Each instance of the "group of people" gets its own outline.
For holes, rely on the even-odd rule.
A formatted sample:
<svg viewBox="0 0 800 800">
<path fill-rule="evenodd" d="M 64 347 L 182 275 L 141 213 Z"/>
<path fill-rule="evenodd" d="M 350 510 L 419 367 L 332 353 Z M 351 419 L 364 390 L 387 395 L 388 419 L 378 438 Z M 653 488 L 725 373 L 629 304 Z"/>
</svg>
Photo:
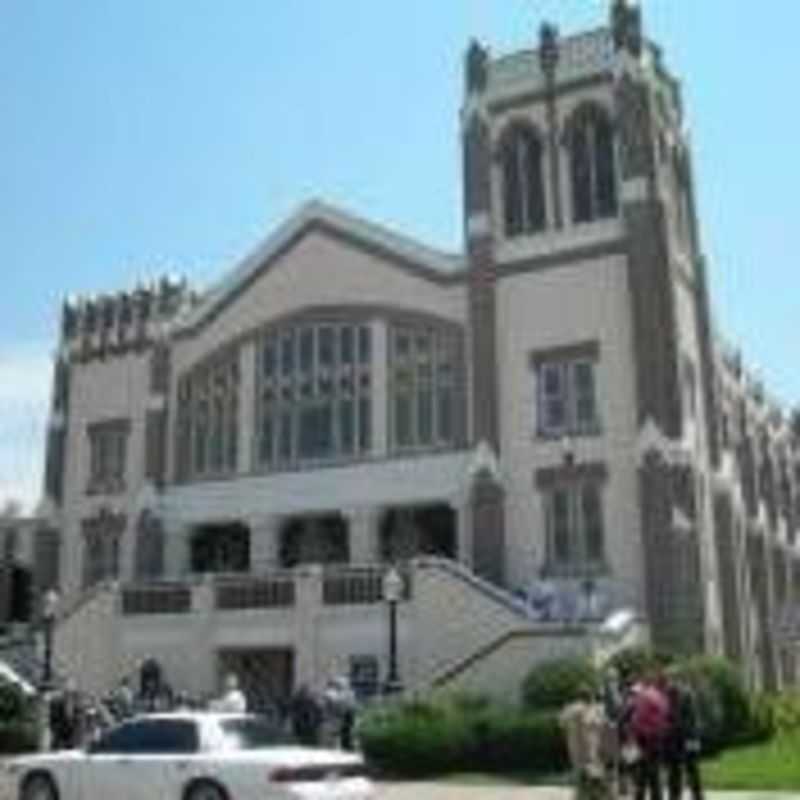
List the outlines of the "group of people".
<svg viewBox="0 0 800 800">
<path fill-rule="evenodd" d="M 329 679 L 322 692 L 315 692 L 307 685 L 302 685 L 286 703 L 275 709 L 276 722 L 281 726 L 288 728 L 299 743 L 308 746 L 336 746 L 349 751 L 354 749 L 354 735 L 357 706 L 356 696 L 346 676 L 338 676 Z M 248 711 L 247 698 L 241 689 L 236 674 L 226 675 L 224 693 L 209 704 L 211 710 L 241 713 Z"/>
<path fill-rule="evenodd" d="M 690 686 L 678 676 L 655 672 L 635 681 L 621 681 L 612 670 L 601 693 L 586 687 L 575 702 L 569 704 L 561 713 L 561 723 L 565 731 L 570 759 L 575 776 L 576 796 L 579 800 L 598 800 L 627 794 L 633 784 L 634 800 L 663 800 L 665 779 L 668 800 L 679 800 L 687 784 L 693 800 L 702 800 L 703 794 L 699 768 L 700 728 L 696 699 Z"/>
<path fill-rule="evenodd" d="M 187 694 L 173 691 L 159 672 L 145 664 L 140 673 L 140 685 L 135 689 L 130 678 L 124 677 L 108 695 L 102 698 L 94 698 L 78 690 L 73 679 L 67 680 L 62 690 L 52 695 L 49 701 L 50 748 L 55 749 L 74 749 L 88 744 L 109 726 L 138 714 L 162 711 L 205 709 L 222 712 L 245 713 L 251 710 L 266 711 L 262 708 L 252 709 L 235 673 L 225 675 L 221 695 L 208 699 L 191 697 Z M 305 685 L 301 686 L 292 697 L 270 709 L 269 714 L 276 726 L 291 734 L 299 743 L 312 746 L 338 747 L 345 750 L 354 750 L 354 735 L 358 702 L 347 676 L 335 676 L 318 692 Z"/>
</svg>

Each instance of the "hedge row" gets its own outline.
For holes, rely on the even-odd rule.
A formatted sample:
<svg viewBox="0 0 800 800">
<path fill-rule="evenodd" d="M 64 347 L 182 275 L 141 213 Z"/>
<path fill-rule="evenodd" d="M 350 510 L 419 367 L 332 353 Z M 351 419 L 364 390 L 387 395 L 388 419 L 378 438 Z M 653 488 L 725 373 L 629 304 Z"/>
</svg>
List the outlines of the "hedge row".
<svg viewBox="0 0 800 800">
<path fill-rule="evenodd" d="M 483 770 L 494 772 L 556 772 L 566 768 L 567 760 L 565 747 L 556 715 L 551 713 L 534 714 L 512 709 L 493 708 L 477 700 L 474 704 L 458 698 L 424 703 L 417 702 L 376 709 L 365 716 L 359 728 L 359 734 L 365 755 L 369 762 L 385 773 L 407 777 L 419 777 L 474 770 L 477 763 Z"/>
<path fill-rule="evenodd" d="M 18 686 L 7 681 L 0 679 L 0 755 L 11 755 L 36 750 L 38 746 L 38 740 L 35 701 L 23 693 Z"/>
<path fill-rule="evenodd" d="M 39 747 L 37 727 L 33 722 L 16 722 L 9 723 L 4 722 L 0 723 L 0 755 L 16 755 L 36 751 Z"/>
<path fill-rule="evenodd" d="M 569 657 L 540 664 L 533 668 L 523 684 L 521 709 L 492 707 L 487 700 L 472 695 L 379 707 L 364 715 L 359 731 L 366 758 L 384 772 L 412 777 L 474 769 L 476 763 L 490 772 L 556 772 L 566 767 L 565 741 L 558 724 L 558 713 L 586 686 L 597 690 L 602 684 L 603 675 L 587 660 Z M 729 746 L 766 738 L 778 727 L 800 726 L 800 699 L 753 703 L 736 668 L 720 658 L 698 657 L 678 661 L 665 654 L 637 649 L 622 652 L 614 658 L 614 666 L 631 682 L 656 669 L 668 668 L 671 673 L 685 679 L 693 688 L 697 700 L 704 753 L 709 754 Z"/>
</svg>

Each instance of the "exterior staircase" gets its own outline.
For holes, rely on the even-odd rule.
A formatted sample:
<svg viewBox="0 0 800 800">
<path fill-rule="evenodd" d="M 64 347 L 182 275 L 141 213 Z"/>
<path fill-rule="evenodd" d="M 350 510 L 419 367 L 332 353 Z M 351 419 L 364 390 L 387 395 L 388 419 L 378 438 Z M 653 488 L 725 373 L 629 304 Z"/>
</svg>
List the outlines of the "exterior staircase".
<svg viewBox="0 0 800 800">
<path fill-rule="evenodd" d="M 381 587 L 384 565 L 324 567 L 314 565 L 257 575 L 207 576 L 201 580 L 163 582 L 120 587 L 117 583 L 104 584 L 83 595 L 58 621 L 53 647 L 65 674 L 75 677 L 81 690 L 99 696 L 111 689 L 121 675 L 133 672 L 145 656 L 158 659 L 172 685 L 195 694 L 216 691 L 220 648 L 241 650 L 275 647 L 293 649 L 295 683 L 321 685 L 333 669 L 344 670 L 352 653 L 386 654 L 387 618 Z M 523 678 L 535 663 L 555 657 L 581 654 L 600 660 L 619 648 L 642 640 L 646 632 L 633 615 L 631 624 L 604 629 L 599 616 L 590 621 L 541 621 L 525 600 L 486 581 L 459 563 L 439 558 L 414 559 L 405 569 L 406 589 L 398 611 L 399 656 L 403 683 L 409 691 L 468 690 L 513 700 L 518 697 Z"/>
</svg>

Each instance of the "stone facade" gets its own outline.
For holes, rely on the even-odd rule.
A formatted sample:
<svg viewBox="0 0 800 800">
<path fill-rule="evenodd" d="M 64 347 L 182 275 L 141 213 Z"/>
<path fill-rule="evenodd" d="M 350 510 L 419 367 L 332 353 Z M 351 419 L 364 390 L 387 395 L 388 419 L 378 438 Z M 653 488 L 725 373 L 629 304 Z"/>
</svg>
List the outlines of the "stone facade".
<svg viewBox="0 0 800 800">
<path fill-rule="evenodd" d="M 186 688 L 207 691 L 214 683 L 213 659 L 237 648 L 292 648 L 294 680 L 314 679 L 355 655 L 375 655 L 381 612 L 324 606 L 326 569 L 381 568 L 393 554 L 446 557 L 476 582 L 437 571 L 437 590 L 426 595 L 430 575 L 418 574 L 421 600 L 405 609 L 400 624 L 409 675 L 448 671 L 506 635 L 515 666 L 535 647 L 590 651 L 574 632 L 514 633 L 519 616 L 500 602 L 481 606 L 486 579 L 507 599 L 539 590 L 545 577 L 573 608 L 583 599 L 630 607 L 646 622 L 655 643 L 688 652 L 704 649 L 742 661 L 753 682 L 773 686 L 796 679 L 800 561 L 796 545 L 800 510 L 800 444 L 784 416 L 714 332 L 680 92 L 656 48 L 643 38 L 641 14 L 620 1 L 608 27 L 562 40 L 550 25 L 542 29 L 539 49 L 496 58 L 476 42 L 468 50 L 462 124 L 464 199 L 464 254 L 444 253 L 316 201 L 301 209 L 204 295 L 173 279 L 126 294 L 66 303 L 55 373 L 43 515 L 60 546 L 42 538 L 42 559 L 58 558 L 59 583 L 71 607 L 92 584 L 147 582 L 162 589 L 150 612 L 128 616 L 97 683 L 150 653 L 174 662 L 177 642 L 209 656 Z M 241 609 L 220 614 L 207 573 L 236 571 L 238 578 L 299 569 L 291 614 L 276 599 L 289 589 L 257 589 L 276 603 L 266 616 Z M 64 647 L 77 653 L 89 605 L 64 624 Z M 484 684 L 499 656 L 494 649 L 462 682 Z M 90 604 L 104 618 L 120 614 L 117 589 Z M 171 619 L 172 602 L 191 605 L 190 625 Z M 314 629 L 317 645 L 300 646 L 300 632 Z"/>
</svg>

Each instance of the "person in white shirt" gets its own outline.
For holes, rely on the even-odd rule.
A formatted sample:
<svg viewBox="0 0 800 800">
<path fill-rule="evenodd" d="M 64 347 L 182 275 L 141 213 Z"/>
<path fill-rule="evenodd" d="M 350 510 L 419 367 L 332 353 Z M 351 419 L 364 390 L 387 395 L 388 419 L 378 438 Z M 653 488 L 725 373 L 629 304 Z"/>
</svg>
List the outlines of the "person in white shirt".
<svg viewBox="0 0 800 800">
<path fill-rule="evenodd" d="M 216 700 L 212 704 L 212 709 L 216 711 L 238 713 L 245 713 L 247 710 L 247 702 L 245 694 L 239 687 L 239 682 L 237 676 L 233 673 L 229 673 L 225 679 L 225 689 L 222 697 Z"/>
</svg>

